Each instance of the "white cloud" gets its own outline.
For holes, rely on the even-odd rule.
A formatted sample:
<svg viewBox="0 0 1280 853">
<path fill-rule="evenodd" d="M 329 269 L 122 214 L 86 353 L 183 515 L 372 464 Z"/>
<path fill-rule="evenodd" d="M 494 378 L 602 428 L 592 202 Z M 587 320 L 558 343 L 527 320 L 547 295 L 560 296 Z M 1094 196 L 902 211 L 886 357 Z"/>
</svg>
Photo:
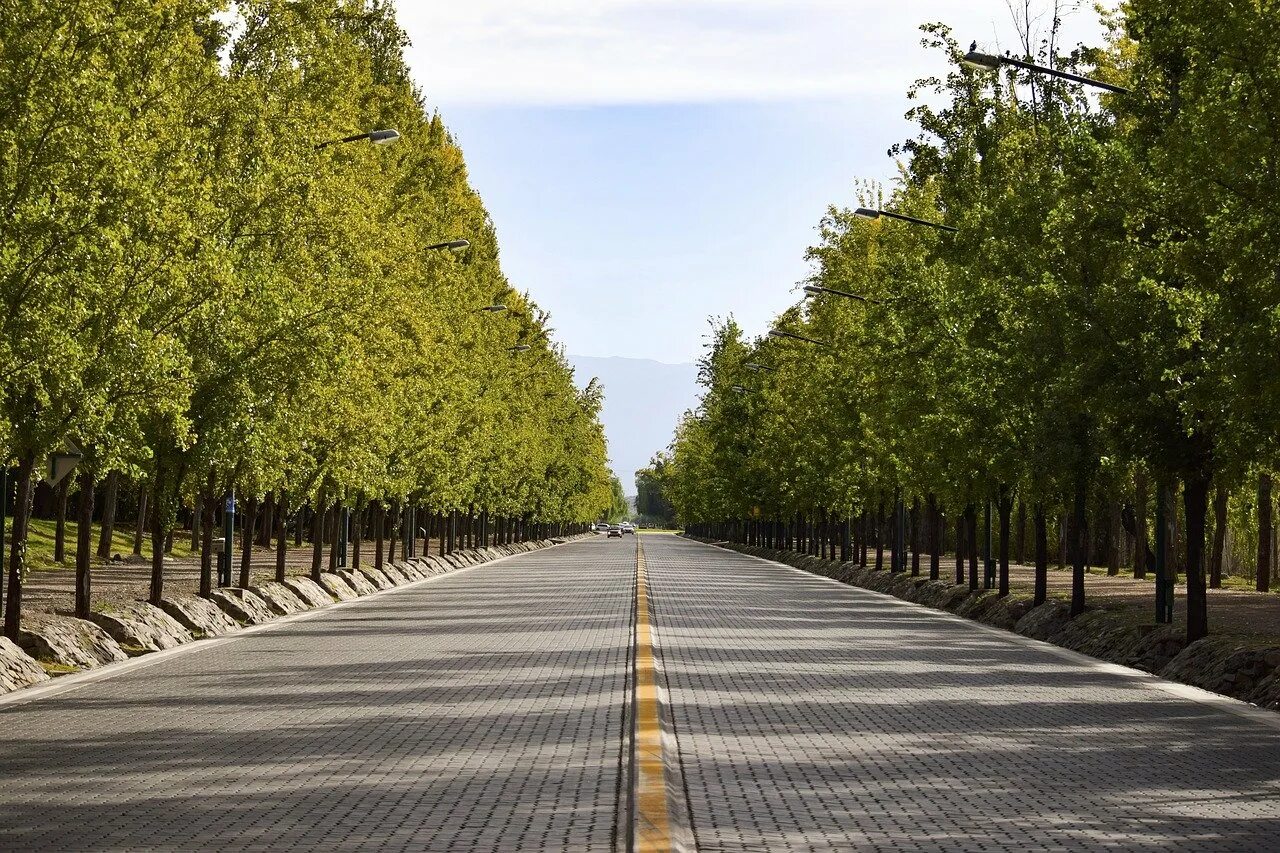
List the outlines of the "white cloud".
<svg viewBox="0 0 1280 853">
<path fill-rule="evenodd" d="M 470 0 L 461 4 L 400 0 L 399 16 L 414 42 L 409 58 L 417 79 L 432 102 L 447 104 L 583 105 L 789 99 L 901 93 L 914 77 L 941 72 L 938 57 L 920 48 L 918 25 L 939 19 L 951 24 L 962 43 L 975 38 L 989 48 L 1011 46 L 1017 42 L 1006 0 L 901 0 L 618 0 Z M 1067 41 L 1097 38 L 1094 14 L 1087 8 L 1068 18 Z"/>
</svg>

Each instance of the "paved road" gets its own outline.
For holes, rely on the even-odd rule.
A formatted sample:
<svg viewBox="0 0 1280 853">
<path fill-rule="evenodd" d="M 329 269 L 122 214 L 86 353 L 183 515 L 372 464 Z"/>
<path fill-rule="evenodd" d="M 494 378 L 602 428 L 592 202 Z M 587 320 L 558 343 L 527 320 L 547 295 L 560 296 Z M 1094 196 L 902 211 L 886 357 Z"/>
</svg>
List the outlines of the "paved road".
<svg viewBox="0 0 1280 853">
<path fill-rule="evenodd" d="M 614 849 L 619 828 L 620 764 L 630 646 L 634 542 L 549 549 L 466 571 L 191 652 L 36 703 L 0 709 L 0 846 L 12 849 L 399 849 L 424 850 Z"/>
<path fill-rule="evenodd" d="M 196 649 L 29 703 L 0 707 L 0 847 L 28 849 L 318 848 L 440 850 L 625 850 L 630 797 L 625 730 L 629 721 L 635 542 L 595 540 L 514 558 Z M 750 558 L 669 537 L 642 537 L 669 719 L 668 760 L 684 777 L 669 798 L 675 817 L 702 850 L 991 850 L 1081 849 L 1280 850 L 1280 730 L 947 617 Z"/>
<path fill-rule="evenodd" d="M 1280 730 L 1151 688 L 1146 682 L 1066 659 L 1044 647 L 905 603 L 736 554 L 672 538 L 646 542 L 648 576 L 684 770 L 692 828 L 701 850 L 1085 850 L 1089 848 L 1280 851 Z"/>
</svg>

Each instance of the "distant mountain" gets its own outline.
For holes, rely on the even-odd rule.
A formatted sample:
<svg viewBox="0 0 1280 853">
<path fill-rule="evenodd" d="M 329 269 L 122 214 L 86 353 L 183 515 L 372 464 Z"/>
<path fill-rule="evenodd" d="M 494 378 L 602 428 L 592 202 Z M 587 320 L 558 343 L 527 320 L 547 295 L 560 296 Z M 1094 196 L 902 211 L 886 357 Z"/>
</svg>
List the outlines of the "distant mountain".
<svg viewBox="0 0 1280 853">
<path fill-rule="evenodd" d="M 647 465 L 653 454 L 668 445 L 680 416 L 697 403 L 696 364 L 667 364 L 651 360 L 614 357 L 603 358 L 568 355 L 578 386 L 583 387 L 594 377 L 598 377 L 604 388 L 605 397 L 602 418 L 608 440 L 611 466 L 628 494 L 634 490 L 634 472 Z"/>
</svg>

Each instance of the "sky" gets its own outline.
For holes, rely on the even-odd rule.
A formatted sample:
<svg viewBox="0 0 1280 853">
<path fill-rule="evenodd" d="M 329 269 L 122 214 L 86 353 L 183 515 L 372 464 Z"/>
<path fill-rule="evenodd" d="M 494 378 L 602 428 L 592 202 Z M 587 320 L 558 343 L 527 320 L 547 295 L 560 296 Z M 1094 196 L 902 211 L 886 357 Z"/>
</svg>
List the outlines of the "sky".
<svg viewBox="0 0 1280 853">
<path fill-rule="evenodd" d="M 964 44 L 975 39 L 990 53 L 1019 44 L 1007 0 L 880 0 L 470 0 L 462 4 L 399 0 L 399 16 L 413 43 L 407 55 L 416 81 L 463 147 L 471 177 L 497 226 L 504 269 L 513 284 L 551 312 L 555 335 L 573 355 L 646 358 L 668 363 L 692 362 L 701 351 L 710 316 L 734 315 L 751 334 L 763 333 L 774 315 L 796 299 L 796 288 L 810 270 L 803 256 L 828 205 L 851 205 L 857 179 L 892 181 L 897 169 L 886 151 L 914 131 L 904 119 L 907 87 L 918 77 L 947 73 L 941 56 L 920 46 L 919 24 L 945 20 Z M 1100 31 L 1089 5 L 1065 18 L 1066 41 L 1097 43 Z"/>
</svg>

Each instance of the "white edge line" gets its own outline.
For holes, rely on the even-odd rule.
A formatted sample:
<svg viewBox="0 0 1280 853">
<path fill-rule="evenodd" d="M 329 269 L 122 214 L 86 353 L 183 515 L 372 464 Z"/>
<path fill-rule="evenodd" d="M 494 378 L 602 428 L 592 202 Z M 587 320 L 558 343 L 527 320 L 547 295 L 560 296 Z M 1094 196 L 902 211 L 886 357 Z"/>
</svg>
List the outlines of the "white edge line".
<svg viewBox="0 0 1280 853">
<path fill-rule="evenodd" d="M 1129 678 L 1150 689 L 1156 690 L 1187 700 L 1211 706 L 1280 731 L 1280 714 L 1237 699 L 1190 685 L 1182 684 L 1145 671 L 1102 660 L 1047 642 L 1002 629 L 943 610 L 899 598 L 891 594 L 865 588 L 813 573 L 784 563 L 731 549 L 720 547 L 681 536 L 687 541 L 784 568 L 810 578 L 825 582 L 846 590 L 852 590 L 880 598 L 904 608 L 925 612 L 1031 649 L 1048 652 L 1073 663 L 1101 672 Z"/>
<path fill-rule="evenodd" d="M 495 565 L 510 559 L 549 550 L 582 540 L 571 540 L 544 548 L 509 555 L 372 593 L 347 601 L 338 601 L 254 625 L 247 625 L 222 635 L 194 640 L 175 647 L 86 670 L 82 672 L 53 678 L 48 682 L 0 695 L 0 707 L 23 704 L 60 695 L 80 688 L 92 682 L 135 671 L 187 653 L 202 651 L 233 642 L 247 635 L 263 632 L 347 607 L 360 604 L 382 596 L 423 585 L 446 578 L 456 577 L 476 569 Z"/>
</svg>

